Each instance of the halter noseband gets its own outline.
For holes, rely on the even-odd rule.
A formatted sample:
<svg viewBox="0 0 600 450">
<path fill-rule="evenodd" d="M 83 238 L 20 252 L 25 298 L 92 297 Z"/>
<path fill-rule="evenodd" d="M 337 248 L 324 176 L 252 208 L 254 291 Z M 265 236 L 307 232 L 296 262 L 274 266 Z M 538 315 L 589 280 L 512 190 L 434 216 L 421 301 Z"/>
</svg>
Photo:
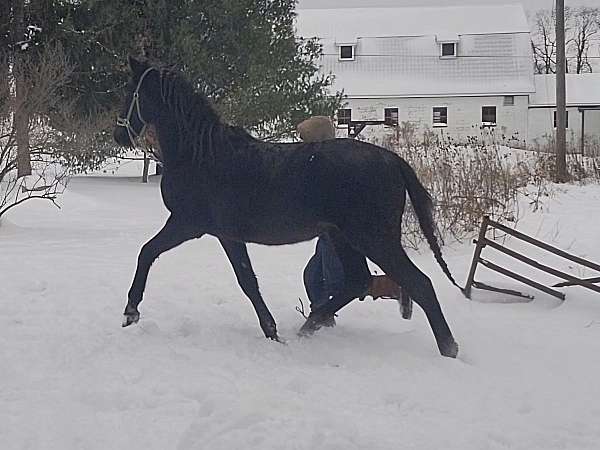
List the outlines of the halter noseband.
<svg viewBox="0 0 600 450">
<path fill-rule="evenodd" d="M 125 118 L 118 116 L 116 122 L 116 126 L 121 126 L 126 128 L 131 143 L 134 144 L 136 139 L 143 135 L 148 123 L 142 118 L 139 101 L 139 91 L 145 76 L 155 68 L 151 67 L 144 71 L 139 80 L 136 88 L 133 94 L 132 100 Z M 143 126 L 139 133 L 136 132 L 131 125 L 131 118 L 134 110 L 134 106 L 138 117 Z"/>
</svg>

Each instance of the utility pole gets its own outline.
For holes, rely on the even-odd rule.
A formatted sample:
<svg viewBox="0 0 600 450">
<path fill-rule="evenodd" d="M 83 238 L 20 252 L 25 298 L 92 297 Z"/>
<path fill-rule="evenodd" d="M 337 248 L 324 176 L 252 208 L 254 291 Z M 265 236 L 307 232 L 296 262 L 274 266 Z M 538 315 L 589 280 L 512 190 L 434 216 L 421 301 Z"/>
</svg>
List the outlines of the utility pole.
<svg viewBox="0 0 600 450">
<path fill-rule="evenodd" d="M 566 182 L 568 178 L 566 163 L 566 98 L 565 75 L 566 69 L 565 46 L 564 0 L 556 0 L 556 49 L 557 53 L 556 68 L 556 135 L 556 181 L 561 182 Z"/>
</svg>

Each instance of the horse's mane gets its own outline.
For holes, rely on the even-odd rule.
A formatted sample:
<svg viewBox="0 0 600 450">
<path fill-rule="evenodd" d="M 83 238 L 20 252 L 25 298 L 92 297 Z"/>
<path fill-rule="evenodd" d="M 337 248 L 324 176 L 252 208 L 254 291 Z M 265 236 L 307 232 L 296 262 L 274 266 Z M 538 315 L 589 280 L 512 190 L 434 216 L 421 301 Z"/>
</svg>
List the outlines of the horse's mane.
<svg viewBox="0 0 600 450">
<path fill-rule="evenodd" d="M 160 72 L 161 96 L 168 109 L 174 116 L 179 132 L 179 142 L 177 142 L 177 158 L 180 162 L 191 163 L 197 166 L 215 162 L 220 152 L 236 149 L 234 143 L 239 143 L 240 139 L 249 142 L 259 142 L 242 128 L 231 126 L 222 122 L 220 117 L 204 94 L 195 91 L 190 83 L 174 70 L 169 68 L 162 68 Z"/>
</svg>

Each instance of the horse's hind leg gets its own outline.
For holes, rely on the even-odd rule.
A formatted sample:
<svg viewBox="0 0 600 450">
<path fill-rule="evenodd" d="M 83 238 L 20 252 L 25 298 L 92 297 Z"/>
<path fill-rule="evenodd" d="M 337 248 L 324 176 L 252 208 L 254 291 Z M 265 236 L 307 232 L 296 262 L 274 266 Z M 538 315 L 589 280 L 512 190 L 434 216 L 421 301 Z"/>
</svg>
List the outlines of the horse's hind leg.
<svg viewBox="0 0 600 450">
<path fill-rule="evenodd" d="M 339 232 L 331 232 L 327 237 L 334 246 L 338 257 L 342 263 L 344 274 L 344 286 L 341 292 L 334 293 L 331 299 L 311 312 L 305 323 L 301 328 L 299 332 L 300 335 L 310 335 L 330 320 L 336 312 L 356 298 L 363 297 L 366 293 L 369 287 L 371 280 L 371 275 L 365 257 L 360 253 L 353 249 Z"/>
<path fill-rule="evenodd" d="M 145 244 L 140 251 L 138 258 L 137 266 L 134 278 L 128 294 L 128 302 L 125 309 L 122 326 L 125 327 L 138 322 L 140 315 L 138 309 L 138 305 L 142 300 L 148 276 L 149 269 L 155 260 L 163 253 L 173 248 L 190 239 L 199 237 L 203 234 L 195 231 L 187 225 L 179 222 L 171 216 L 160 231 L 149 241 Z"/>
<path fill-rule="evenodd" d="M 373 245 L 367 252 L 367 256 L 382 268 L 386 274 L 396 281 L 419 306 L 424 310 L 433 332 L 440 352 L 443 356 L 456 357 L 458 352 L 458 346 L 455 341 L 441 309 L 430 279 L 415 266 L 399 243 L 399 236 L 386 241 L 385 245 Z"/>
<path fill-rule="evenodd" d="M 243 291 L 252 303 L 258 317 L 260 326 L 266 337 L 274 340 L 279 341 L 277 333 L 276 324 L 260 293 L 256 277 L 254 272 L 244 243 L 232 241 L 224 239 L 219 239 L 222 246 L 226 253 L 233 268 L 239 284 Z"/>
</svg>

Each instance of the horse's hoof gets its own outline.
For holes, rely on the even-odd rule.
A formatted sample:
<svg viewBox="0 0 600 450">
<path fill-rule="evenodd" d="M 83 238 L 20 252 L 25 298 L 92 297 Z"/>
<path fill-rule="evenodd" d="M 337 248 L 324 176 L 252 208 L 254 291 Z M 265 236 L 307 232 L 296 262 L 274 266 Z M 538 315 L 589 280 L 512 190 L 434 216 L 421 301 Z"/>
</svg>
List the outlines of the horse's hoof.
<svg viewBox="0 0 600 450">
<path fill-rule="evenodd" d="M 298 332 L 299 337 L 308 337 L 313 335 L 315 331 L 316 331 L 321 327 L 315 319 L 309 317 L 303 325 Z"/>
<path fill-rule="evenodd" d="M 281 338 L 277 335 L 273 336 L 275 337 L 269 337 L 269 339 L 270 339 L 281 344 L 287 345 L 286 344 L 288 343 L 283 339 Z"/>
<path fill-rule="evenodd" d="M 140 313 L 136 311 L 134 312 L 125 313 L 123 318 L 122 327 L 127 327 L 138 322 L 140 318 Z"/>
<path fill-rule="evenodd" d="M 402 298 L 402 299 L 398 301 L 399 305 L 399 309 L 403 319 L 408 320 L 412 319 L 413 308 L 413 304 L 412 299 L 408 298 Z"/>
<path fill-rule="evenodd" d="M 457 358 L 459 348 L 457 343 L 452 339 L 449 340 L 438 344 L 439 349 L 442 356 L 453 358 Z"/>
<path fill-rule="evenodd" d="M 276 324 L 274 322 L 266 324 L 261 323 L 261 328 L 266 338 L 276 341 L 279 341 Z"/>
</svg>

